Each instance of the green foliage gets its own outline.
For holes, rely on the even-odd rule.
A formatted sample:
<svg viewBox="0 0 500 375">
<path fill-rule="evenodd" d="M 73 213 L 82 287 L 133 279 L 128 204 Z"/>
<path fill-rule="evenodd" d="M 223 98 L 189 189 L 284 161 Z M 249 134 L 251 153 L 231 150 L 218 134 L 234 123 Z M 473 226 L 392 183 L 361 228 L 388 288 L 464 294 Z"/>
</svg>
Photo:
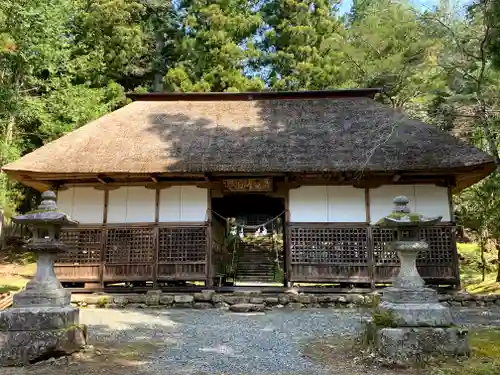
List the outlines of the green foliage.
<svg viewBox="0 0 500 375">
<path fill-rule="evenodd" d="M 429 375 L 495 375 L 500 373 L 500 360 L 498 359 L 500 355 L 500 330 L 496 329 L 481 329 L 470 332 L 469 336 L 469 342 L 472 352 L 471 357 L 464 361 L 443 360 L 436 366 L 432 366 L 429 370 Z"/>
<path fill-rule="evenodd" d="M 198 0 L 182 0 L 180 4 L 179 12 L 182 16 L 180 21 L 182 32 L 178 39 L 174 53 L 179 59 L 165 75 L 165 83 L 167 88 L 172 91 L 213 91 L 217 92 L 244 91 L 259 91 L 263 89 L 264 85 L 263 81 L 244 72 L 247 65 L 260 54 L 252 39 L 262 23 L 260 14 L 252 10 L 258 4 L 258 0 L 218 0 L 214 1 Z"/>
<path fill-rule="evenodd" d="M 375 327 L 380 328 L 393 328 L 397 327 L 396 320 L 396 319 L 393 312 L 392 311 L 387 309 L 375 308 L 372 312 L 372 320 Z"/>
<path fill-rule="evenodd" d="M 261 60 L 264 66 L 268 66 L 269 74 L 267 79 L 271 88 L 278 90 L 296 90 L 338 88 L 346 85 L 347 69 L 342 63 L 341 41 L 345 31 L 344 26 L 335 11 L 339 3 L 337 0 L 285 0 L 272 0 L 263 3 L 262 12 L 266 28 L 261 46 L 263 53 Z"/>
</svg>

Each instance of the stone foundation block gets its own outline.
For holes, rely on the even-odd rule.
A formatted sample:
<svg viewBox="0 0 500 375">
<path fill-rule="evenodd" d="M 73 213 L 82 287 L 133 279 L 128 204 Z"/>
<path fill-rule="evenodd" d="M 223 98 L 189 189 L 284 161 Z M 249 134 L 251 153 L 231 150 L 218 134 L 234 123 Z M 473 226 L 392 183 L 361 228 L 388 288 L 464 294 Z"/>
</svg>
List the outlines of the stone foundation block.
<svg viewBox="0 0 500 375">
<path fill-rule="evenodd" d="M 265 304 L 270 306 L 274 306 L 278 305 L 279 301 L 280 300 L 276 297 L 268 297 L 266 298 L 265 299 Z"/>
<path fill-rule="evenodd" d="M 170 295 L 161 295 L 159 301 L 160 304 L 163 305 L 172 305 L 174 302 L 174 296 Z"/>
<path fill-rule="evenodd" d="M 184 304 L 193 302 L 194 298 L 192 295 L 178 295 L 174 296 L 174 301 L 177 305 L 177 303 L 182 303 Z"/>
<path fill-rule="evenodd" d="M 159 305 L 160 301 L 161 291 L 157 290 L 151 290 L 153 291 L 148 291 L 146 294 L 146 301 L 145 301 L 148 306 L 155 306 Z"/>
<path fill-rule="evenodd" d="M 437 303 L 418 303 L 413 304 L 407 303 L 398 303 L 382 302 L 380 305 L 381 310 L 386 310 L 392 312 L 395 322 L 398 327 L 448 327 L 452 325 L 452 316 L 449 308 Z"/>
<path fill-rule="evenodd" d="M 70 306 L 64 307 L 24 307 L 8 309 L 0 312 L 0 331 L 27 331 L 46 330 L 59 329 L 73 325 L 78 324 L 79 316 L 79 309 Z"/>
<path fill-rule="evenodd" d="M 194 300 L 200 302 L 208 302 L 212 301 L 212 298 L 215 293 L 215 291 L 211 290 L 205 290 L 200 293 L 194 293 Z"/>
<path fill-rule="evenodd" d="M 9 366 L 25 365 L 38 360 L 48 359 L 53 356 L 61 355 L 68 355 L 81 349 L 86 343 L 87 335 L 87 331 L 85 326 L 74 325 L 69 327 L 51 330 L 12 331 L 6 332 L 0 332 L 0 365 Z"/>
<path fill-rule="evenodd" d="M 223 302 L 224 302 L 230 305 L 239 304 L 249 303 L 250 299 L 251 298 L 247 296 L 231 295 L 223 295 L 222 298 Z"/>
<path fill-rule="evenodd" d="M 431 355 L 450 355 L 461 356 L 468 355 L 470 351 L 467 338 L 467 332 L 456 328 L 411 328 L 384 328 L 377 330 L 375 338 L 375 344 L 378 351 L 385 358 L 396 361 L 417 361 L 422 359 L 422 356 Z"/>
</svg>

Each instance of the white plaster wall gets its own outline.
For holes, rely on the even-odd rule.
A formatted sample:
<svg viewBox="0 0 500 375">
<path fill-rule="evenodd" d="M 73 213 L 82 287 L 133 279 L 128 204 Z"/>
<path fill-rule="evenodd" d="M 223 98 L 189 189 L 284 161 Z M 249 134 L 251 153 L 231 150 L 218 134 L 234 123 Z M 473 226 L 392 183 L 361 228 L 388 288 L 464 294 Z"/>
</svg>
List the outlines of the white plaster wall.
<svg viewBox="0 0 500 375">
<path fill-rule="evenodd" d="M 448 200 L 448 192 L 447 188 L 433 185 L 387 185 L 374 189 L 370 189 L 370 214 L 371 222 L 374 223 L 390 213 L 393 207 L 393 198 L 399 195 L 404 195 L 408 197 L 410 201 L 409 207 L 412 211 L 421 213 L 427 216 L 443 216 L 443 221 L 450 221 L 450 214 Z"/>
<path fill-rule="evenodd" d="M 448 195 L 448 189 L 444 187 L 440 187 L 432 185 L 415 185 L 415 199 L 416 211 L 431 217 L 436 216 L 443 216 L 442 221 L 451 221 Z"/>
<path fill-rule="evenodd" d="M 355 188 L 351 186 L 328 186 L 328 221 L 333 222 L 366 222 L 365 192 L 364 189 Z"/>
<path fill-rule="evenodd" d="M 59 210 L 67 214 L 72 218 L 73 206 L 74 189 L 70 188 L 69 189 L 63 190 L 57 192 L 57 205 Z"/>
<path fill-rule="evenodd" d="M 327 186 L 303 186 L 289 191 L 289 199 L 290 221 L 293 222 L 328 222 L 328 207 L 327 203 L 328 191 Z"/>
<path fill-rule="evenodd" d="M 176 222 L 180 221 L 180 194 L 181 186 L 172 186 L 172 187 L 165 189 L 160 190 L 159 213 L 159 222 Z"/>
<path fill-rule="evenodd" d="M 171 188 L 160 190 L 159 215 L 159 222 L 198 222 L 206 220 L 208 204 L 207 189 L 200 188 L 193 186 L 172 186 Z"/>
<path fill-rule="evenodd" d="M 155 190 L 151 189 L 147 189 L 143 186 L 130 186 L 128 187 L 122 187 L 118 189 L 109 191 L 108 213 L 107 222 L 110 223 L 123 223 L 146 222 L 154 222 L 155 214 Z"/>
<path fill-rule="evenodd" d="M 83 224 L 103 223 L 104 201 L 104 191 L 95 189 L 92 187 L 71 187 L 66 190 L 60 191 L 58 192 L 57 201 L 59 210 L 68 214 L 72 218 Z"/>
<path fill-rule="evenodd" d="M 290 220 L 293 222 L 366 222 L 364 189 L 357 189 L 351 186 L 303 186 L 299 188 L 291 190 L 289 197 Z"/>
</svg>

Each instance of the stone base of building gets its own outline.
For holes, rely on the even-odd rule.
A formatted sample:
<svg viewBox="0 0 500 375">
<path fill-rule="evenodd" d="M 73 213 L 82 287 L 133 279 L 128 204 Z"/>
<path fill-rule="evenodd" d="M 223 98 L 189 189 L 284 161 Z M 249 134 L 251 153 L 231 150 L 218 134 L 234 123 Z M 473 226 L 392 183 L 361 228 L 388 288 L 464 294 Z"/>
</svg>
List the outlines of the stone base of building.
<svg viewBox="0 0 500 375">
<path fill-rule="evenodd" d="M 25 307 L 8 309 L 0 313 L 0 366 L 9 366 L 24 365 L 54 356 L 70 354 L 80 349 L 86 344 L 87 336 L 86 327 L 78 324 L 78 309 L 66 305 L 66 307 Z"/>
<path fill-rule="evenodd" d="M 403 327 L 401 328 L 382 328 L 378 330 L 375 335 L 375 345 L 378 352 L 381 356 L 387 359 L 400 362 L 419 361 L 429 356 L 442 355 L 464 356 L 469 355 L 470 351 L 467 335 L 467 331 L 453 327 L 445 328 L 430 327 L 418 328 Z"/>
</svg>

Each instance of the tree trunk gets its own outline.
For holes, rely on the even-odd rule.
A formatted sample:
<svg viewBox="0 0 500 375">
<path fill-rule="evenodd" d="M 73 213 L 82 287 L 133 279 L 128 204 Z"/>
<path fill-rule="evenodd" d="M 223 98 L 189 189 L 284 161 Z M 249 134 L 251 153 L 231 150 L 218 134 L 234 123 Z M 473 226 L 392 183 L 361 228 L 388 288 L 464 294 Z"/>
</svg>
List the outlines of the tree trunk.
<svg viewBox="0 0 500 375">
<path fill-rule="evenodd" d="M 483 282 L 485 281 L 486 271 L 485 249 L 486 242 L 484 237 L 482 236 L 481 235 L 480 241 L 481 261 L 482 280 Z"/>
<path fill-rule="evenodd" d="M 497 250 L 497 271 L 496 282 L 500 282 L 500 246 L 497 242 L 496 246 Z"/>
</svg>

